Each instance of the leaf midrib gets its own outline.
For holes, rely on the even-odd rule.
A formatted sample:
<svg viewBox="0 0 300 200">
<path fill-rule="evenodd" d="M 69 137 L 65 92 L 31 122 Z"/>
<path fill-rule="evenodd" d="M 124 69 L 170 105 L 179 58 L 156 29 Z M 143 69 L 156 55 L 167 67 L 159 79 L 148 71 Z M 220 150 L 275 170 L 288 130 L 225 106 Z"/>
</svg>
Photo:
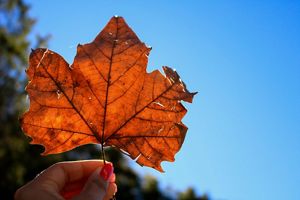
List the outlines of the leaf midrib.
<svg viewBox="0 0 300 200">
<path fill-rule="evenodd" d="M 119 29 L 118 18 L 114 18 L 116 19 L 116 34 L 113 43 L 111 53 L 110 59 L 109 70 L 107 80 L 106 97 L 105 95 L 104 111 L 103 118 L 102 131 L 101 140 L 102 141 L 98 140 L 101 144 L 102 148 L 103 147 L 104 141 L 105 130 L 106 120 L 107 111 L 108 101 L 109 90 L 111 78 L 111 72 L 113 61 L 114 56 L 114 52 L 116 45 L 116 41 L 118 38 L 118 33 Z"/>
</svg>

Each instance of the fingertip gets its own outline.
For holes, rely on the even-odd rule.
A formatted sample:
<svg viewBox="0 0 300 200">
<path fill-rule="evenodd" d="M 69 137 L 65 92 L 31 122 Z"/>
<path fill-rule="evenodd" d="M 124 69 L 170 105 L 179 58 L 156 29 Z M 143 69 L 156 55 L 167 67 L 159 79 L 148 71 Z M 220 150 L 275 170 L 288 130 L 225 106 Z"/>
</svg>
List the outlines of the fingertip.
<svg viewBox="0 0 300 200">
<path fill-rule="evenodd" d="M 108 182 L 114 183 L 116 181 L 116 177 L 115 173 L 111 173 L 113 174 L 109 177 Z"/>
<path fill-rule="evenodd" d="M 112 199 L 112 197 L 116 194 L 117 190 L 117 186 L 116 183 L 109 183 L 106 194 L 104 198 L 104 200 L 108 200 Z"/>
<path fill-rule="evenodd" d="M 117 185 L 118 184 L 114 183 L 113 182 L 112 187 L 114 190 L 114 194 L 117 193 L 118 189 L 117 190 Z"/>
<path fill-rule="evenodd" d="M 112 176 L 113 172 L 114 169 L 112 164 L 110 163 L 106 163 L 102 168 L 99 174 L 101 178 L 105 181 L 108 181 L 111 176 Z"/>
</svg>

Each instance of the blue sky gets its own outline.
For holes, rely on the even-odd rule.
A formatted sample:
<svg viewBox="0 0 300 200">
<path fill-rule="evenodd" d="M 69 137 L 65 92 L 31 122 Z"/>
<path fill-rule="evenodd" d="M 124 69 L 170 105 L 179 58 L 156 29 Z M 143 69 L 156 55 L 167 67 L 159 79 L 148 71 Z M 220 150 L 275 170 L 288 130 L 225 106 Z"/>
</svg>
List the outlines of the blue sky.
<svg viewBox="0 0 300 200">
<path fill-rule="evenodd" d="M 161 174 L 151 169 L 142 168 L 133 162 L 129 163 L 142 174 L 152 174 L 160 180 L 163 188 L 170 186 L 175 189 L 182 190 L 189 186 L 195 187 L 199 193 L 205 192 L 211 195 L 213 200 L 243 200 L 286 199 L 293 200 L 300 199 L 300 36 L 300 2 L 295 0 L 269 1 L 264 0 L 256 1 L 173 1 L 169 0 L 161 1 L 120 0 L 112 1 L 28 1 L 32 6 L 31 15 L 38 19 L 33 35 L 37 33 L 53 35 L 48 47 L 62 55 L 71 63 L 75 54 L 77 44 L 90 42 L 105 25 L 112 16 L 117 14 L 124 17 L 128 23 L 142 40 L 153 47 L 150 56 L 148 70 L 159 69 L 164 65 L 176 68 L 190 90 L 199 92 L 193 104 L 187 105 L 189 111 L 184 120 L 189 129 L 186 139 L 181 151 L 177 154 L 175 163 L 163 163 L 166 173 Z"/>
</svg>

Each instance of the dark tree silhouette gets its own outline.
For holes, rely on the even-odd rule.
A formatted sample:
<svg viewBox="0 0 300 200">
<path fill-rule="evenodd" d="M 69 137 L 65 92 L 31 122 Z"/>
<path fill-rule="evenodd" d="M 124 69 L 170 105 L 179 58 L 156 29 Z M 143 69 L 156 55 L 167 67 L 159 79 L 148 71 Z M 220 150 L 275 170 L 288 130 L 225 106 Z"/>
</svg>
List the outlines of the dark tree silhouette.
<svg viewBox="0 0 300 200">
<path fill-rule="evenodd" d="M 46 159 L 41 158 L 40 153 L 43 149 L 38 146 L 33 146 L 28 144 L 28 140 L 21 131 L 19 127 L 18 118 L 19 114 L 24 110 L 26 102 L 26 96 L 24 93 L 24 87 L 25 79 L 24 70 L 27 62 L 28 52 L 28 47 L 31 45 L 27 39 L 27 37 L 35 21 L 27 15 L 29 7 L 22 0 L 0 0 L 0 78 L 0 132 L 0 170 L 3 172 L 0 181 L 0 193 L 1 199 L 12 199 L 13 194 L 17 188 L 36 175 L 36 173 L 53 163 L 62 160 L 62 155 L 50 156 Z M 44 38 L 40 37 L 39 42 L 44 42 Z"/>
</svg>

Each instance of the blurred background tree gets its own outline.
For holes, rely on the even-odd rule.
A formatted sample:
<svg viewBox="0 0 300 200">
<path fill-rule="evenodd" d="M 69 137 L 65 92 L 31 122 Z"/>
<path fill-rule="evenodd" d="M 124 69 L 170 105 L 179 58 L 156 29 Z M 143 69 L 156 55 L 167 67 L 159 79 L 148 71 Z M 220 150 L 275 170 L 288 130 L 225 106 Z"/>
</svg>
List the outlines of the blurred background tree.
<svg viewBox="0 0 300 200">
<path fill-rule="evenodd" d="M 36 145 L 29 145 L 29 139 L 22 132 L 19 125 L 18 118 L 24 111 L 28 105 L 24 88 L 26 84 L 25 68 L 27 64 L 27 59 L 29 52 L 29 47 L 38 46 L 45 46 L 49 37 L 36 36 L 36 41 L 29 41 L 28 36 L 36 20 L 29 16 L 29 6 L 22 0 L 0 0 L 0 121 L 0 171 L 3 172 L 0 181 L 0 199 L 13 199 L 13 195 L 16 189 L 35 177 L 40 172 L 54 163 L 66 160 L 71 160 L 99 158 L 99 148 L 95 145 L 87 145 L 66 153 L 41 157 L 40 154 L 43 150 L 43 147 Z M 153 177 L 148 176 L 144 177 L 139 176 L 135 171 L 131 169 L 122 154 L 114 149 L 109 148 L 106 150 L 107 158 L 114 163 L 118 188 L 117 199 L 148 200 L 169 200 L 173 199 L 186 200 L 208 200 L 207 195 L 197 196 L 193 189 L 190 188 L 183 192 L 177 194 L 176 192 L 162 190 L 159 186 L 159 182 Z"/>
</svg>

